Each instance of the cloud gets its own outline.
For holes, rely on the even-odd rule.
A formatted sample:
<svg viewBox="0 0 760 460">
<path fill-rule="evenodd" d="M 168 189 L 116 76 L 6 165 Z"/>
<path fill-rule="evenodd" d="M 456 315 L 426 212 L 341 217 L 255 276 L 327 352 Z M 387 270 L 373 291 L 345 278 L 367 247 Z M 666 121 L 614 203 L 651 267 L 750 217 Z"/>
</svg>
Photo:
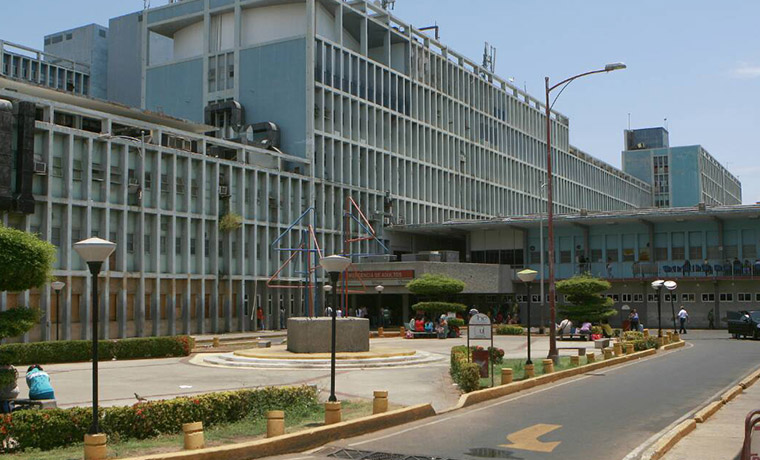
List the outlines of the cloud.
<svg viewBox="0 0 760 460">
<path fill-rule="evenodd" d="M 738 65 L 731 70 L 731 74 L 736 78 L 749 79 L 760 78 L 760 65 L 753 65 L 746 62 L 739 62 Z"/>
</svg>

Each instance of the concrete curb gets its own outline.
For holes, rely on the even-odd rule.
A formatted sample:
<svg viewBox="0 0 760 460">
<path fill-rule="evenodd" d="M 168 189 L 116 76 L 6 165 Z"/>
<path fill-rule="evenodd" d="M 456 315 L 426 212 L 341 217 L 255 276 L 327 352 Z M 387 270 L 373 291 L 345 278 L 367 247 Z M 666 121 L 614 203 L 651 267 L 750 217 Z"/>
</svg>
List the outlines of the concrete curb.
<svg viewBox="0 0 760 460">
<path fill-rule="evenodd" d="M 747 388 L 760 379 L 760 368 L 747 376 L 737 385 L 722 394 L 720 399 L 711 402 L 696 413 L 692 419 L 688 419 L 677 426 L 666 434 L 654 444 L 654 448 L 649 450 L 649 456 L 644 455 L 640 458 L 643 460 L 656 460 L 660 458 L 671 449 L 682 439 L 688 434 L 695 429 L 697 423 L 703 423 L 710 417 L 719 411 L 727 403 L 739 395 Z M 695 423 L 693 427 L 687 427 L 691 422 Z M 686 431 L 678 432 L 679 429 Z"/>
<path fill-rule="evenodd" d="M 352 437 L 419 420 L 436 414 L 431 404 L 423 404 L 348 421 L 266 439 L 212 447 L 197 450 L 155 454 L 137 457 L 132 457 L 125 460 L 239 460 L 251 459 L 300 452 L 315 448 L 336 440 Z"/>
<path fill-rule="evenodd" d="M 655 460 L 659 459 L 681 440 L 683 438 L 690 433 L 696 428 L 696 421 L 693 419 L 687 419 L 675 427 L 659 440 L 654 445 L 653 451 L 650 458 L 651 460 Z"/>
<path fill-rule="evenodd" d="M 686 342 L 682 340 L 678 342 L 671 343 L 662 347 L 662 349 L 666 351 L 678 348 L 684 347 Z"/>
<path fill-rule="evenodd" d="M 637 352 L 631 354 L 600 361 L 573 368 L 542 375 L 531 379 L 527 379 L 507 384 L 463 394 L 456 405 L 443 412 L 447 412 L 505 396 L 531 388 L 563 379 L 630 361 L 652 355 L 656 353 L 656 349 L 650 349 Z"/>
<path fill-rule="evenodd" d="M 737 396 L 742 393 L 743 387 L 739 385 L 736 385 L 729 390 L 722 394 L 720 398 L 724 405 Z"/>
<path fill-rule="evenodd" d="M 716 413 L 723 405 L 723 401 L 719 400 L 718 401 L 714 401 L 699 411 L 695 414 L 694 419 L 697 423 L 703 423 L 710 417 Z"/>
</svg>

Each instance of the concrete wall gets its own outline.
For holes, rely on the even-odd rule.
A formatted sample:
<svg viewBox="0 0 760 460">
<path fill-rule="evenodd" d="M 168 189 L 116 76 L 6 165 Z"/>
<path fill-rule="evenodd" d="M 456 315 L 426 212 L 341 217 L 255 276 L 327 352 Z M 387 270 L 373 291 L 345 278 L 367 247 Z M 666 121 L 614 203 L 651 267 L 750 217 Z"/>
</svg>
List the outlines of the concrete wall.
<svg viewBox="0 0 760 460">
<path fill-rule="evenodd" d="M 699 146 L 687 146 L 677 147 L 669 149 L 671 204 L 672 207 L 683 207 L 694 206 L 701 202 L 701 184 L 699 166 Z"/>
<path fill-rule="evenodd" d="M 203 91 L 203 65 L 202 58 L 178 63 L 155 67 L 148 69 L 146 77 L 146 109 L 171 115 L 177 117 L 199 122 L 203 122 L 203 108 L 201 95 Z"/>
<path fill-rule="evenodd" d="M 90 66 L 90 96 L 105 99 L 107 95 L 108 40 L 108 29 L 95 23 L 49 35 L 45 37 L 44 52 L 49 53 Z M 61 41 L 53 40 L 53 37 L 61 37 Z"/>
<path fill-rule="evenodd" d="M 304 39 L 294 39 L 246 49 L 240 50 L 240 75 L 245 77 L 240 79 L 240 96 L 239 101 L 245 108 L 247 122 L 272 121 L 280 127 L 282 143 L 281 150 L 292 155 L 304 156 L 306 151 L 306 118 L 308 110 L 304 110 L 306 103 L 305 67 L 306 63 Z"/>
</svg>

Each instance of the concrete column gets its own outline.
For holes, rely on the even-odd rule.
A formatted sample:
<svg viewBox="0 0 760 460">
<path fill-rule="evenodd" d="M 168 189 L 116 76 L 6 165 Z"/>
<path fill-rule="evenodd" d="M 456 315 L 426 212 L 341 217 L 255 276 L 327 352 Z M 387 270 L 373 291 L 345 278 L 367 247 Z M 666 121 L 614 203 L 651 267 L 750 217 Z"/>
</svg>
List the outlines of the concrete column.
<svg viewBox="0 0 760 460">
<path fill-rule="evenodd" d="M 402 294 L 402 323 L 407 323 L 410 317 L 410 310 L 409 312 L 410 304 L 410 295 L 408 294 Z"/>
<path fill-rule="evenodd" d="M 117 296 L 118 316 L 117 314 L 118 326 L 118 332 L 119 338 L 127 338 L 127 327 L 128 319 L 126 315 L 128 310 L 127 301 L 128 298 L 127 293 L 127 284 L 126 279 L 122 279 L 122 288 L 118 291 Z"/>
</svg>

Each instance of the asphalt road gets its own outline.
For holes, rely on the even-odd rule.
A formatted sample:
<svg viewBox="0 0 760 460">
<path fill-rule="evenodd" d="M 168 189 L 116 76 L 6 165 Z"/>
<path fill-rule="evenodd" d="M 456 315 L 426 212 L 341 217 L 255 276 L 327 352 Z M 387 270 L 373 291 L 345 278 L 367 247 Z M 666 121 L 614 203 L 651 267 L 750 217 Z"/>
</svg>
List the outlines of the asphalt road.
<svg viewBox="0 0 760 460">
<path fill-rule="evenodd" d="M 686 348 L 662 354 L 533 390 L 410 424 L 360 437 L 337 442 L 312 454 L 290 455 L 290 459 L 365 458 L 401 459 L 411 456 L 457 459 L 501 458 L 514 459 L 612 459 L 635 458 L 631 451 L 639 453 L 643 443 L 666 428 L 759 365 L 760 342 L 730 340 L 724 331 L 698 332 L 685 335 L 688 343 Z M 335 451 L 340 448 L 401 455 L 368 457 L 361 453 Z M 426 401 L 426 395 L 420 394 L 420 402 Z"/>
</svg>

